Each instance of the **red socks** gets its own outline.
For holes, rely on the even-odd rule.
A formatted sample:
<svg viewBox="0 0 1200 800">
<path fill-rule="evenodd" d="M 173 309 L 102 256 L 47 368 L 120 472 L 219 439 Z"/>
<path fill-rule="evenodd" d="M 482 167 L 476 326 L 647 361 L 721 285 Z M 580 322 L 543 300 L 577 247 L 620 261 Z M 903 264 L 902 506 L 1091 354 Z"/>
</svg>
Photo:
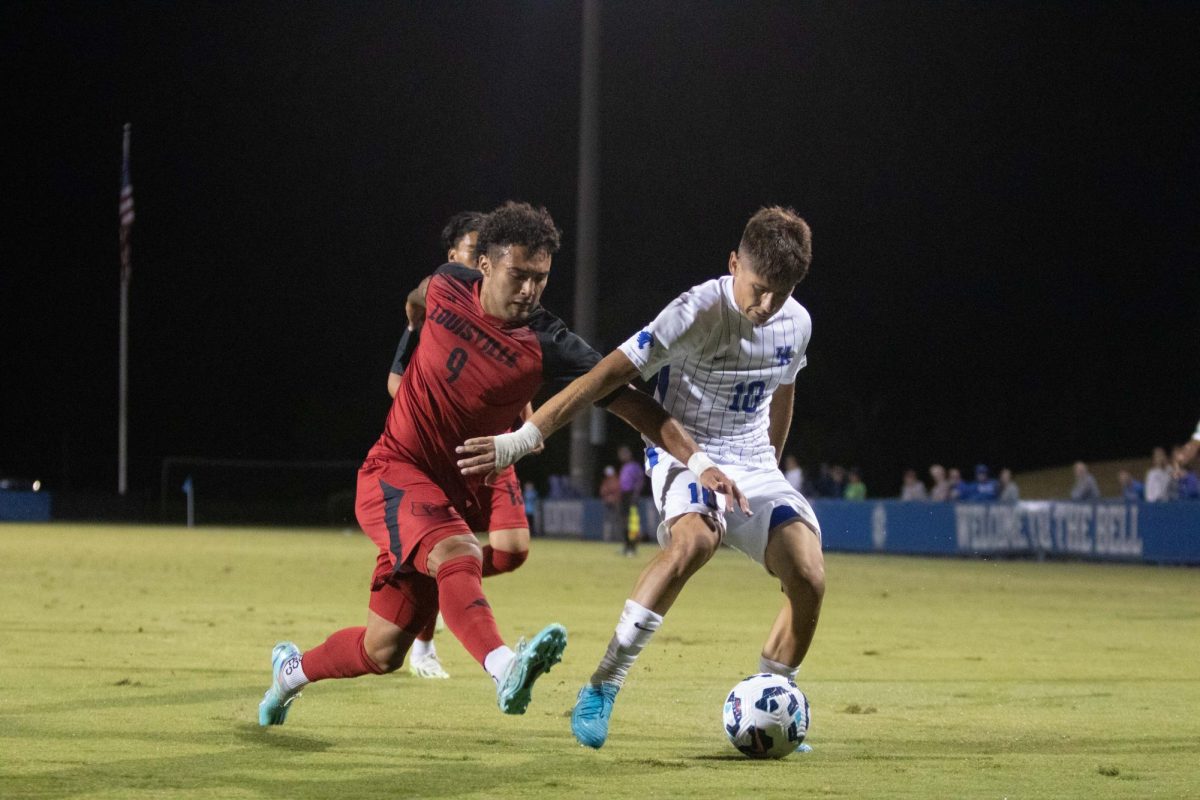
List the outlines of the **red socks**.
<svg viewBox="0 0 1200 800">
<path fill-rule="evenodd" d="M 514 571 L 524 563 L 528 556 L 528 551 L 510 552 L 499 550 L 494 550 L 491 545 L 485 545 L 483 549 L 483 556 L 482 577 L 488 577 Z"/>
<path fill-rule="evenodd" d="M 469 556 L 462 556 L 443 563 L 439 566 L 436 577 L 439 594 L 439 603 L 446 624 L 472 656 L 482 665 L 487 655 L 504 644 L 497 627 L 491 608 L 483 594 L 481 585 L 482 569 L 480 562 Z"/>
<path fill-rule="evenodd" d="M 364 647 L 365 627 L 356 627 L 339 630 L 330 635 L 324 643 L 304 653 L 302 660 L 302 667 L 305 675 L 311 682 L 331 678 L 347 678 L 370 674 L 382 674 L 383 672 L 367 655 Z"/>
</svg>

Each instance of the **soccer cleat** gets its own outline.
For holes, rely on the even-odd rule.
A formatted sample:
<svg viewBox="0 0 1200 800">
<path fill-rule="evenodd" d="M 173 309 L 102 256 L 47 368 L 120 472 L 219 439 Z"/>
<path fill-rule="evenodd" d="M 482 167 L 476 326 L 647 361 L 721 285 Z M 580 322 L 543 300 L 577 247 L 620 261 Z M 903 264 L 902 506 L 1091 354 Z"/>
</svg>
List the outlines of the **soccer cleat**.
<svg viewBox="0 0 1200 800">
<path fill-rule="evenodd" d="M 813 751 L 813 748 L 809 745 L 805 743 L 801 743 L 796 748 L 795 752 L 800 753 L 809 753 Z"/>
<path fill-rule="evenodd" d="M 435 653 L 431 653 L 419 659 L 411 659 L 409 665 L 409 671 L 416 677 L 428 679 L 446 679 L 450 678 L 449 673 L 444 669 Z"/>
<path fill-rule="evenodd" d="M 527 642 L 523 639 L 519 641 L 513 658 L 497 686 L 497 703 L 502 712 L 509 714 L 524 714 L 531 699 L 532 686 L 539 677 L 560 661 L 567 642 L 567 633 L 565 628 L 557 623 L 546 627 Z"/>
<path fill-rule="evenodd" d="M 292 659 L 300 660 L 301 652 L 293 642 L 279 642 L 272 650 L 272 669 L 273 679 L 271 684 L 259 706 L 259 726 L 280 725 L 285 722 L 290 706 L 300 695 L 300 691 L 290 691 L 284 687 L 281 678 L 284 669 Z"/>
<path fill-rule="evenodd" d="M 597 749 L 606 742 L 609 722 L 616 696 L 620 688 L 619 684 L 606 682 L 599 685 L 587 684 L 580 690 L 572 712 L 571 723 L 572 733 L 581 745 Z"/>
</svg>

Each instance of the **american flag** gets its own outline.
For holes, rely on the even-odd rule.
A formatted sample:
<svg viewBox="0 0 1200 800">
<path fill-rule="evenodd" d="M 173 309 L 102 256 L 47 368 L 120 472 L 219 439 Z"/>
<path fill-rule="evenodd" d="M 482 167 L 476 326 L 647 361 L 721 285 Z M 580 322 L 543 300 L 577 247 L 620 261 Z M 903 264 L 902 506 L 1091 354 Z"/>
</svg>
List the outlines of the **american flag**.
<svg viewBox="0 0 1200 800">
<path fill-rule="evenodd" d="M 121 265 L 123 278 L 128 278 L 131 270 L 131 237 L 132 225 L 135 218 L 133 194 L 133 189 L 130 177 L 130 139 L 131 125 L 127 123 L 124 128 L 122 173 L 119 201 Z"/>
</svg>

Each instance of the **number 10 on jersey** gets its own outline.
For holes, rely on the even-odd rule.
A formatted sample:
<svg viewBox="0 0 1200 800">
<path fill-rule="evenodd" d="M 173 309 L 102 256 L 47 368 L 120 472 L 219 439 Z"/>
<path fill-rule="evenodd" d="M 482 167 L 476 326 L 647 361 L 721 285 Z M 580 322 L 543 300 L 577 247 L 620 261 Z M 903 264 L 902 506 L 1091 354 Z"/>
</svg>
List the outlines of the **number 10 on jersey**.
<svg viewBox="0 0 1200 800">
<path fill-rule="evenodd" d="M 733 400 L 728 410 L 751 413 L 757 410 L 764 396 L 765 386 L 765 381 L 753 381 L 748 384 L 744 382 L 737 383 L 734 387 L 734 395 Z"/>
</svg>

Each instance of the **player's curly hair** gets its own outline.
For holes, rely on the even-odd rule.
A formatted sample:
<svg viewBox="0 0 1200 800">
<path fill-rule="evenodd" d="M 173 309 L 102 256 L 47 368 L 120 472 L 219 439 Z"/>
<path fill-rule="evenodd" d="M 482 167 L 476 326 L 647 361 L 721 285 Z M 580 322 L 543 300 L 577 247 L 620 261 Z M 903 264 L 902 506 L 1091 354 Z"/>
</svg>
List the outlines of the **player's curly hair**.
<svg viewBox="0 0 1200 800">
<path fill-rule="evenodd" d="M 752 216 L 747 224 L 738 248 L 739 254 L 750 256 L 755 273 L 769 283 L 796 284 L 803 280 L 810 268 L 812 256 L 811 229 L 793 208 L 774 206 L 762 208 Z"/>
<path fill-rule="evenodd" d="M 522 245 L 530 255 L 541 251 L 551 256 L 558 251 L 561 243 L 561 234 L 547 209 L 543 207 L 536 208 L 525 202 L 508 201 L 489 214 L 478 236 L 477 253 L 492 256 L 491 249 L 511 245 Z"/>
<path fill-rule="evenodd" d="M 452 216 L 446 224 L 441 233 L 441 241 L 443 249 L 447 251 L 453 249 L 464 236 L 472 232 L 480 232 L 486 220 L 486 214 L 475 211 L 463 211 Z"/>
</svg>

